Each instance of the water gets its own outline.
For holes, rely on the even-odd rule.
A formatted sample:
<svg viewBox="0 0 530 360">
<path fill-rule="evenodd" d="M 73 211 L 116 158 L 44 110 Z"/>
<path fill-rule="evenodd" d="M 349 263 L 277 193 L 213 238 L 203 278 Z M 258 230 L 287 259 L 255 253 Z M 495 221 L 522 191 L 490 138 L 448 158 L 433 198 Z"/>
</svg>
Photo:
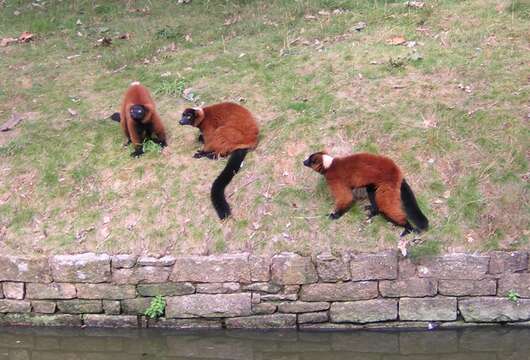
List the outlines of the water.
<svg viewBox="0 0 530 360">
<path fill-rule="evenodd" d="M 149 330 L 138 331 L 110 330 L 76 330 L 66 329 L 56 330 L 40 328 L 0 328 L 0 360 L 126 360 L 169 359 L 175 360 L 196 359 L 281 360 L 467 360 L 530 360 L 530 329 L 510 328 L 491 328 L 459 330 L 442 330 L 430 332 L 409 331 L 395 332 L 306 332 L 284 331 L 259 332 L 255 331 L 219 331 L 185 332 Z"/>
</svg>

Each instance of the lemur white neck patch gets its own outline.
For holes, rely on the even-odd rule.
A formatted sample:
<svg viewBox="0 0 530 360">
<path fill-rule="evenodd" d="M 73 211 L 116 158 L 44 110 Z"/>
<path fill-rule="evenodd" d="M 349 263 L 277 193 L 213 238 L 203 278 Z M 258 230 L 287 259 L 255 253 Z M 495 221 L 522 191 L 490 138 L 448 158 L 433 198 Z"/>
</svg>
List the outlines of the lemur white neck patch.
<svg viewBox="0 0 530 360">
<path fill-rule="evenodd" d="M 324 155 L 322 156 L 323 164 L 324 169 L 328 169 L 331 166 L 333 159 L 334 158 L 328 155 Z"/>
<path fill-rule="evenodd" d="M 199 116 L 203 116 L 204 115 L 204 111 L 202 107 L 193 107 L 192 109 L 196 111 L 199 115 Z"/>
<path fill-rule="evenodd" d="M 135 81 L 130 84 L 132 85 L 140 85 L 140 82 L 139 81 Z"/>
</svg>

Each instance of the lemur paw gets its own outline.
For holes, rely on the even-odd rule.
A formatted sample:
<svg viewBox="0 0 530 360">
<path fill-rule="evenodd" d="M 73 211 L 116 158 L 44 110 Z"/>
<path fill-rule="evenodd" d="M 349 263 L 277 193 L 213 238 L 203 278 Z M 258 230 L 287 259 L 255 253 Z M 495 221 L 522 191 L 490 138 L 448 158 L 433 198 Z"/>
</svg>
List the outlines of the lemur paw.
<svg viewBox="0 0 530 360">
<path fill-rule="evenodd" d="M 206 155 L 203 155 L 209 159 L 213 160 L 217 160 L 218 159 L 218 155 L 216 153 L 212 152 L 208 153 L 204 154 Z"/>
<path fill-rule="evenodd" d="M 339 217 L 341 216 L 335 213 L 331 213 L 328 215 L 329 219 L 334 220 L 341 218 Z"/>
<path fill-rule="evenodd" d="M 131 157 L 138 158 L 144 153 L 143 150 L 139 150 L 132 152 L 130 155 Z"/>
</svg>

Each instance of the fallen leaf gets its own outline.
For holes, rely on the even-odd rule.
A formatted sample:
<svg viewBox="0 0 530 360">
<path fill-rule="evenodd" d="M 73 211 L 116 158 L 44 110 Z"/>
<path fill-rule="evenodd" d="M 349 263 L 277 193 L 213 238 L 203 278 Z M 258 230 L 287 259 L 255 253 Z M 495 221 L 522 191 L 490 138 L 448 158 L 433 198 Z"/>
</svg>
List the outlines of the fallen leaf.
<svg viewBox="0 0 530 360">
<path fill-rule="evenodd" d="M 124 40 L 128 40 L 130 39 L 130 35 L 129 33 L 125 33 L 120 35 L 116 38 Z"/>
<path fill-rule="evenodd" d="M 190 42 L 192 42 L 192 39 L 191 34 L 186 34 L 185 37 L 185 41 Z"/>
<path fill-rule="evenodd" d="M 322 10 L 318 12 L 319 15 L 328 16 L 330 15 L 330 12 L 328 11 Z"/>
<path fill-rule="evenodd" d="M 229 26 L 234 24 L 241 20 L 241 16 L 239 15 L 232 17 L 225 20 L 224 25 L 225 26 Z"/>
<path fill-rule="evenodd" d="M 112 43 L 112 39 L 109 37 L 104 37 L 97 40 L 97 44 L 101 46 L 110 46 Z"/>
<path fill-rule="evenodd" d="M 0 130 L 1 132 L 5 132 L 11 130 L 23 120 L 23 118 L 17 113 L 12 113 L 11 118 L 6 122 L 2 125 L 0 126 Z"/>
<path fill-rule="evenodd" d="M 417 31 L 426 35 L 430 35 L 431 31 L 429 28 L 425 27 L 419 27 L 415 29 L 417 30 L 415 31 Z"/>
<path fill-rule="evenodd" d="M 0 47 L 5 47 L 11 44 L 11 43 L 15 43 L 19 41 L 18 40 L 17 38 L 2 38 L 0 41 Z"/>
<path fill-rule="evenodd" d="M 101 236 L 105 239 L 109 237 L 110 233 L 110 231 L 107 227 L 103 227 L 100 232 Z"/>
<path fill-rule="evenodd" d="M 413 8 L 423 8 L 425 5 L 425 3 L 421 1 L 408 1 L 404 3 L 405 6 Z"/>
<path fill-rule="evenodd" d="M 77 232 L 75 236 L 77 241 L 83 241 L 87 234 L 87 233 L 92 231 L 95 230 L 95 227 L 90 227 L 90 228 L 79 230 L 81 231 Z"/>
<path fill-rule="evenodd" d="M 71 60 L 81 56 L 80 54 L 77 54 L 73 55 L 67 56 L 66 60 L 67 58 L 67 60 Z"/>
<path fill-rule="evenodd" d="M 67 110 L 72 117 L 74 117 L 78 115 L 78 113 L 74 110 L 70 108 L 67 109 Z"/>
<path fill-rule="evenodd" d="M 305 14 L 304 19 L 309 20 L 316 20 L 317 18 L 316 16 L 312 15 L 306 15 Z"/>
<path fill-rule="evenodd" d="M 434 115 L 431 114 L 427 116 L 426 117 L 422 115 L 423 119 L 423 126 L 426 128 L 436 128 L 437 126 L 437 121 Z"/>
<path fill-rule="evenodd" d="M 149 14 L 150 10 L 150 8 L 149 7 L 145 7 L 143 8 L 139 8 L 129 9 L 128 12 L 133 13 L 138 13 Z"/>
<path fill-rule="evenodd" d="M 77 25 L 82 25 L 82 23 L 80 19 L 77 19 L 76 24 Z"/>
<path fill-rule="evenodd" d="M 401 45 L 405 43 L 406 43 L 407 40 L 404 37 L 400 36 L 394 36 L 387 40 L 386 43 L 389 45 Z"/>
</svg>

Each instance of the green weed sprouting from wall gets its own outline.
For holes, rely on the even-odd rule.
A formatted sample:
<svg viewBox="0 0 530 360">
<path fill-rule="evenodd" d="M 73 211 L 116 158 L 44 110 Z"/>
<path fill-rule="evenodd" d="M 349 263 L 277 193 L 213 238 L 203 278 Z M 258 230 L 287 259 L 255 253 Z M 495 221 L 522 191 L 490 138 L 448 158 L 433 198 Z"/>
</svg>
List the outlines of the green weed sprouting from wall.
<svg viewBox="0 0 530 360">
<path fill-rule="evenodd" d="M 512 302 L 517 302 L 520 297 L 520 296 L 517 292 L 512 289 L 512 290 L 509 291 L 506 296 L 508 300 L 510 300 Z"/>
<path fill-rule="evenodd" d="M 166 301 L 164 297 L 160 295 L 156 295 L 152 300 L 150 305 L 146 311 L 145 310 L 145 315 L 150 318 L 152 319 L 156 319 L 164 315 L 166 306 Z"/>
</svg>

